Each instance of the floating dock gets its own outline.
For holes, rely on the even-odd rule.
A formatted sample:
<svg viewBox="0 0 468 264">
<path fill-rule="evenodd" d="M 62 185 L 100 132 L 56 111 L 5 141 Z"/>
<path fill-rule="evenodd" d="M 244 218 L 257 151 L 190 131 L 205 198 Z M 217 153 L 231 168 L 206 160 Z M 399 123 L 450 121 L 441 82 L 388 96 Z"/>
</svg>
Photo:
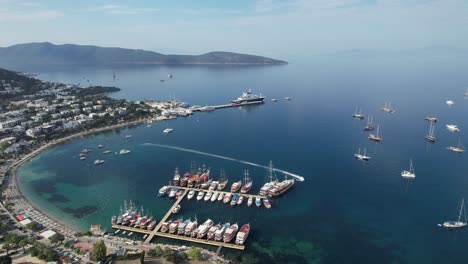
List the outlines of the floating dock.
<svg viewBox="0 0 468 264">
<path fill-rule="evenodd" d="M 194 238 L 180 235 L 158 232 L 164 222 L 166 222 L 172 213 L 173 209 L 181 202 L 188 192 L 189 191 L 185 191 L 184 194 L 179 196 L 179 197 L 173 205 L 152 231 L 150 230 L 131 227 L 127 226 L 119 225 L 112 225 L 112 228 L 124 230 L 129 231 L 136 233 L 147 234 L 148 236 L 145 241 L 147 243 L 151 242 L 152 239 L 156 236 L 168 238 L 190 242 L 204 244 L 208 245 L 228 248 L 240 250 L 244 250 L 246 246 L 232 243 L 227 243 L 216 241 L 204 239 Z M 191 189 L 190 187 L 185 189 Z"/>
</svg>

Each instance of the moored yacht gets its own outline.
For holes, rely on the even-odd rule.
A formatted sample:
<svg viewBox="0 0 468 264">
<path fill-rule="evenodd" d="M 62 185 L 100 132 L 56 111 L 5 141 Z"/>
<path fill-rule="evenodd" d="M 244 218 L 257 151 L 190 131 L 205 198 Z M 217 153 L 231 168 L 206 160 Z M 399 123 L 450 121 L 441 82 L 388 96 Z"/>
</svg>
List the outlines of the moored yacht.
<svg viewBox="0 0 468 264">
<path fill-rule="evenodd" d="M 364 119 L 364 115 L 362 113 L 362 109 L 359 110 L 359 113 L 358 110 L 358 109 L 357 106 L 353 114 L 353 118 L 359 119 L 360 120 Z"/>
<path fill-rule="evenodd" d="M 199 191 L 196 199 L 198 200 L 202 200 L 205 194 L 205 192 L 203 191 Z"/>
<path fill-rule="evenodd" d="M 244 184 L 241 188 L 241 193 L 244 194 L 248 193 L 252 187 L 253 182 L 252 181 L 249 176 L 249 174 L 248 170 L 245 170 L 244 175 L 245 176 L 244 180 Z"/>
<path fill-rule="evenodd" d="M 379 135 L 379 126 L 377 126 L 377 132 L 374 136 L 374 134 L 369 134 L 368 138 L 373 141 L 375 142 L 379 142 L 379 144 L 382 140 L 382 139 Z"/>
<path fill-rule="evenodd" d="M 122 148 L 119 152 L 120 155 L 124 155 L 129 153 L 132 151 L 124 149 L 123 150 Z"/>
<path fill-rule="evenodd" d="M 195 194 L 195 190 L 190 190 L 188 194 L 187 195 L 187 199 L 189 199 L 189 200 L 193 198 Z"/>
<path fill-rule="evenodd" d="M 234 182 L 231 187 L 231 192 L 236 192 L 240 189 L 242 185 L 242 181 L 239 180 L 238 182 Z"/>
<path fill-rule="evenodd" d="M 235 243 L 240 245 L 244 244 L 244 243 L 248 236 L 250 232 L 250 224 L 244 224 L 239 231 L 236 236 L 236 240 Z"/>
<path fill-rule="evenodd" d="M 415 178 L 415 174 L 413 165 L 412 160 L 411 158 L 410 160 L 410 166 L 409 170 L 404 170 L 401 172 L 401 176 L 404 178 Z"/>
<path fill-rule="evenodd" d="M 247 103 L 254 102 L 263 102 L 264 98 L 266 98 L 261 95 L 256 95 L 252 93 L 250 89 L 248 91 L 243 93 L 240 97 L 236 99 L 231 101 L 232 103 L 237 104 Z"/>
<path fill-rule="evenodd" d="M 451 132 L 460 132 L 460 130 L 457 125 L 451 124 L 447 124 L 446 126 L 447 130 L 449 130 Z"/>
<path fill-rule="evenodd" d="M 360 149 L 359 147 L 358 151 L 359 152 L 354 154 L 354 155 L 357 160 L 369 161 L 368 160 L 372 157 L 367 156 L 366 154 L 366 150 L 364 147 L 364 152 L 365 153 L 361 154 Z"/>
<path fill-rule="evenodd" d="M 462 199 L 462 201 L 457 221 L 445 221 L 442 225 L 440 224 L 438 225 L 450 229 L 461 228 L 467 226 L 466 209 L 465 211 L 464 199 Z M 464 221 L 461 221 L 462 213 L 464 214 Z"/>
<path fill-rule="evenodd" d="M 238 228 L 238 224 L 236 223 L 228 228 L 225 232 L 223 236 L 223 242 L 228 243 L 233 239 L 237 232 Z"/>
</svg>

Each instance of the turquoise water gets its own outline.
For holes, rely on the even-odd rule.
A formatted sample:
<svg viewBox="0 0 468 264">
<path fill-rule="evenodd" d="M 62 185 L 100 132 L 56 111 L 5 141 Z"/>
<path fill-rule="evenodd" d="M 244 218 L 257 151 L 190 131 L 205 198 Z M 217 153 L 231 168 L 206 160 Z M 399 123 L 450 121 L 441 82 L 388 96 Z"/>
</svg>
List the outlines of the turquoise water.
<svg viewBox="0 0 468 264">
<path fill-rule="evenodd" d="M 20 183 L 26 195 L 47 212 L 82 229 L 96 223 L 108 226 L 112 215 L 117 213 L 124 200 L 132 200 L 150 210 L 157 218 L 161 218 L 172 204 L 170 200 L 157 198 L 156 191 L 171 179 L 176 165 L 185 172 L 193 161 L 210 166 L 216 177 L 222 167 L 231 181 L 241 178 L 244 169 L 249 169 L 257 191 L 267 172 L 263 169 L 227 160 L 153 146 L 144 143 L 166 144 L 249 161 L 266 165 L 271 159 L 278 168 L 304 176 L 306 182 L 297 182 L 291 191 L 273 202 L 272 210 L 231 206 L 184 200 L 180 214 L 185 217 L 212 218 L 215 222 L 250 223 L 252 228 L 245 253 L 224 252 L 246 263 L 462 263 L 468 258 L 466 229 L 450 232 L 440 229 L 437 224 L 456 217 L 461 197 L 468 197 L 468 186 L 466 154 L 456 155 L 446 150 L 446 146 L 458 144 L 468 126 L 466 117 L 468 103 L 462 96 L 468 81 L 466 73 L 467 63 L 462 60 L 438 57 L 389 58 L 385 57 L 318 57 L 306 62 L 295 62 L 288 65 L 269 67 L 163 67 L 159 66 L 98 68 L 80 67 L 65 69 L 35 69 L 41 79 L 75 83 L 89 79 L 92 84 L 115 85 L 124 89 L 112 96 L 135 100 L 177 97 L 192 104 L 222 104 L 238 96 L 248 87 L 269 97 L 264 105 L 220 110 L 166 122 L 154 123 L 152 129 L 143 125 L 77 139 L 44 152 L 20 169 Z M 366 122 L 350 118 L 356 106 L 362 107 L 364 114 L 372 113 L 383 138 L 382 144 L 371 143 L 362 129 Z M 426 115 L 437 115 L 436 133 L 437 143 L 429 144 L 423 139 L 429 125 L 423 120 Z M 417 176 L 413 182 L 400 178 L 401 170 L 406 169 L 412 156 Z M 359 147 L 366 148 L 372 159 L 366 163 L 355 161 L 353 155 Z M 124 148 L 132 151 L 129 155 L 101 154 L 99 143 L 114 151 Z M 390 115 L 379 110 L 386 101 L 391 101 L 397 112 Z M 455 122 L 463 131 L 457 135 L 448 132 L 444 126 Z M 78 154 L 84 147 L 93 149 L 86 161 L 79 161 Z M 105 164 L 96 167 L 92 163 L 97 158 L 105 158 Z M 175 129 L 171 135 L 163 135 L 162 130 L 168 127 Z M 456 104 L 450 109 L 444 102 L 451 98 Z M 171 72 L 175 78 L 160 83 Z M 279 98 L 278 103 L 272 103 L 269 98 Z M 286 96 L 293 97 L 291 101 L 282 100 Z M 112 80 L 113 71 L 119 80 Z M 134 136 L 125 140 L 127 134 Z"/>
</svg>

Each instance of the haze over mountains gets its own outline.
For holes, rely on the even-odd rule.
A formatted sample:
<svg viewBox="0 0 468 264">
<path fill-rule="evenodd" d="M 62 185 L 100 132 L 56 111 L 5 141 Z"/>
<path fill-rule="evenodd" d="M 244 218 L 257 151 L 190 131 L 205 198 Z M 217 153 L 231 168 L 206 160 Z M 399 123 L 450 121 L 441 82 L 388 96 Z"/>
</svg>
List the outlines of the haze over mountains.
<svg viewBox="0 0 468 264">
<path fill-rule="evenodd" d="M 94 46 L 69 44 L 57 45 L 47 42 L 42 43 L 31 43 L 19 44 L 7 47 L 0 48 L 0 65 L 4 66 L 11 64 L 112 64 L 116 63 L 139 64 L 286 64 L 287 62 L 259 56 L 226 52 L 211 52 L 200 55 L 166 55 L 155 52 L 137 49 L 111 48 Z"/>
</svg>

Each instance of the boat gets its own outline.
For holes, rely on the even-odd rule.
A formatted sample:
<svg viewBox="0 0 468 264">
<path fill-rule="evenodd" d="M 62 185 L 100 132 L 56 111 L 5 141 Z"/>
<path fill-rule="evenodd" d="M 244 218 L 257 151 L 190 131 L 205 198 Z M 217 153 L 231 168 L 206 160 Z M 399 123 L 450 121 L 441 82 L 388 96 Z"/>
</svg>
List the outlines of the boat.
<svg viewBox="0 0 468 264">
<path fill-rule="evenodd" d="M 81 152 L 81 154 L 87 154 L 92 151 L 89 149 L 83 149 Z"/>
<path fill-rule="evenodd" d="M 364 131 L 371 131 L 375 129 L 375 125 L 373 123 L 373 117 L 374 116 L 370 115 L 368 117 L 366 126 L 364 127 Z"/>
<path fill-rule="evenodd" d="M 369 134 L 368 138 L 373 141 L 377 142 L 381 142 L 382 140 L 382 139 L 379 135 L 379 126 L 377 126 L 377 132 L 374 136 L 374 134 Z"/>
<path fill-rule="evenodd" d="M 103 154 L 109 154 L 113 152 L 109 150 L 105 150 L 104 152 L 103 150 Z"/>
<path fill-rule="evenodd" d="M 198 200 L 202 200 L 205 194 L 205 192 L 203 191 L 199 191 L 196 199 Z"/>
<path fill-rule="evenodd" d="M 198 227 L 197 238 L 201 239 L 204 238 L 208 231 L 214 223 L 213 222 L 211 219 L 207 219 L 202 225 Z"/>
<path fill-rule="evenodd" d="M 102 160 L 98 160 L 100 159 L 96 160 L 95 159 L 94 165 L 99 165 L 104 163 L 106 161 Z"/>
<path fill-rule="evenodd" d="M 386 102 L 383 108 L 382 109 L 383 112 L 388 113 L 393 113 L 396 111 L 391 107 L 391 103 L 390 102 Z"/>
<path fill-rule="evenodd" d="M 204 198 L 204 201 L 209 201 L 211 198 L 213 194 L 212 192 L 207 192 Z"/>
<path fill-rule="evenodd" d="M 248 203 L 247 201 L 247 206 L 250 207 L 253 203 L 253 196 L 249 196 Z"/>
<path fill-rule="evenodd" d="M 161 226 L 160 232 L 163 232 L 164 233 L 168 231 L 169 229 L 169 225 L 172 224 L 172 220 L 170 220 L 168 221 L 163 223 Z"/>
<path fill-rule="evenodd" d="M 294 179 L 289 179 L 288 180 L 287 175 L 285 175 L 285 179 L 283 181 L 275 183 L 275 184 L 268 192 L 268 196 L 273 197 L 278 196 L 285 193 L 286 192 L 293 186 L 295 182 Z"/>
<path fill-rule="evenodd" d="M 244 194 L 248 193 L 252 187 L 253 182 L 252 181 L 249 176 L 249 174 L 248 170 L 245 170 L 244 175 L 245 176 L 244 180 L 244 184 L 241 188 L 241 193 Z"/>
<path fill-rule="evenodd" d="M 201 170 L 199 169 L 201 176 L 196 180 L 196 184 L 201 186 L 204 183 L 208 181 L 209 181 L 210 172 L 209 168 L 208 170 L 205 169 L 205 165 L 203 165 L 203 168 Z M 206 188 L 208 188 L 211 183 L 211 181 L 210 180 L 210 184 L 203 186 Z"/>
<path fill-rule="evenodd" d="M 268 178 L 266 182 L 260 189 L 259 193 L 261 196 L 265 196 L 269 193 L 268 192 L 274 185 L 277 181 L 276 176 L 274 173 L 273 165 L 272 161 L 270 161 L 269 168 L 269 173 Z"/>
<path fill-rule="evenodd" d="M 454 101 L 451 100 L 447 100 L 446 103 L 449 107 L 454 105 L 455 104 Z"/>
<path fill-rule="evenodd" d="M 429 117 L 425 117 L 425 120 L 429 122 L 437 122 L 437 118 L 436 117 L 428 116 Z"/>
<path fill-rule="evenodd" d="M 122 148 L 119 152 L 120 155 L 124 155 L 129 153 L 132 151 L 124 149 L 123 150 Z"/>
<path fill-rule="evenodd" d="M 224 195 L 223 202 L 224 203 L 229 203 L 231 199 L 232 195 L 232 193 L 227 193 Z"/>
<path fill-rule="evenodd" d="M 199 174 L 198 173 L 194 173 L 192 177 L 190 177 L 187 183 L 187 187 L 191 187 L 190 188 L 194 187 L 198 178 L 199 178 Z"/>
<path fill-rule="evenodd" d="M 133 232 L 131 232 L 126 236 L 130 236 L 133 235 Z"/>
<path fill-rule="evenodd" d="M 237 204 L 239 198 L 239 194 L 235 193 L 234 193 L 231 200 L 230 205 L 233 206 Z"/>
<path fill-rule="evenodd" d="M 225 195 L 225 194 L 221 192 L 220 194 L 219 192 L 219 195 L 217 199 L 217 201 L 222 201 L 224 199 Z"/>
<path fill-rule="evenodd" d="M 188 194 L 187 199 L 189 199 L 189 200 L 193 198 L 195 194 L 195 190 L 190 190 Z"/>
<path fill-rule="evenodd" d="M 250 230 L 250 224 L 244 224 L 239 231 L 236 236 L 236 240 L 235 243 L 241 245 L 245 242 L 249 234 Z"/>
<path fill-rule="evenodd" d="M 180 184 L 182 187 L 186 187 L 187 185 L 188 180 L 190 177 L 190 173 L 188 172 L 186 172 L 182 178 L 180 182 Z"/>
<path fill-rule="evenodd" d="M 173 214 L 177 214 L 180 210 L 181 209 L 181 205 L 180 204 L 176 206 L 172 211 Z"/>
<path fill-rule="evenodd" d="M 99 143 L 98 148 L 103 148 L 104 147 L 101 143 L 100 145 Z"/>
<path fill-rule="evenodd" d="M 228 180 L 224 172 L 224 170 L 221 170 L 221 174 L 219 182 L 217 186 L 217 190 L 221 191 L 225 189 L 228 183 Z"/>
<path fill-rule="evenodd" d="M 410 159 L 410 166 L 409 170 L 403 170 L 401 173 L 401 177 L 406 178 L 415 178 L 415 173 L 412 161 L 412 159 Z"/>
<path fill-rule="evenodd" d="M 80 160 L 85 160 L 86 158 L 86 156 L 82 156 L 81 155 Z"/>
<path fill-rule="evenodd" d="M 467 97 L 468 97 L 468 87 L 467 87 L 464 93 L 464 96 Z"/>
<path fill-rule="evenodd" d="M 277 99 L 273 98 L 270 100 L 273 102 L 277 102 Z"/>
<path fill-rule="evenodd" d="M 170 191 L 168 197 L 171 198 L 175 197 L 177 192 L 178 190 L 179 192 L 179 188 L 175 187 L 174 188 L 170 188 Z"/>
<path fill-rule="evenodd" d="M 173 179 L 173 185 L 175 186 L 179 186 L 180 184 L 180 175 L 177 167 L 176 167 Z"/>
<path fill-rule="evenodd" d="M 263 203 L 266 208 L 269 209 L 271 208 L 271 204 L 268 198 L 263 198 Z"/>
<path fill-rule="evenodd" d="M 445 228 L 450 229 L 462 228 L 466 226 L 467 225 L 466 212 L 464 203 L 464 199 L 462 199 L 462 203 L 461 204 L 459 213 L 457 221 L 446 221 L 441 225 L 439 223 L 439 226 L 442 226 Z M 464 221 L 461 221 L 462 213 L 464 214 Z"/>
<path fill-rule="evenodd" d="M 178 230 L 178 225 L 183 222 L 183 219 L 178 219 L 174 221 L 169 225 L 169 233 L 173 234 L 177 232 Z"/>
<path fill-rule="evenodd" d="M 176 193 L 176 199 L 179 199 L 185 192 L 185 190 L 183 189 L 179 189 Z"/>
<path fill-rule="evenodd" d="M 125 138 L 128 139 L 132 137 L 132 135 L 126 135 Z"/>
<path fill-rule="evenodd" d="M 463 153 L 464 151 L 463 146 L 462 148 L 461 140 L 459 140 L 459 142 L 457 146 L 458 147 L 455 147 L 451 146 L 447 147 L 447 149 L 455 153 Z"/>
<path fill-rule="evenodd" d="M 366 154 L 366 150 L 364 147 L 364 152 L 365 153 L 361 154 L 360 149 L 359 147 L 358 151 L 359 152 L 354 154 L 354 155 L 357 160 L 369 161 L 368 160 L 372 157 L 367 156 Z"/>
<path fill-rule="evenodd" d="M 459 126 L 452 124 L 447 124 L 446 127 L 450 132 L 458 132 L 462 131 L 457 127 Z"/>
<path fill-rule="evenodd" d="M 160 188 L 158 194 L 158 196 L 162 197 L 163 196 L 166 194 L 170 187 L 168 186 L 164 186 Z"/>
<path fill-rule="evenodd" d="M 196 221 L 190 222 L 185 228 L 184 236 L 185 234 L 185 236 L 189 236 L 193 233 L 192 232 L 196 230 L 198 226 L 197 219 L 194 220 Z"/>
<path fill-rule="evenodd" d="M 117 234 L 122 230 L 119 229 L 117 230 L 116 230 L 115 234 Z"/>
<path fill-rule="evenodd" d="M 287 96 L 288 97 L 286 97 L 283 99 L 290 101 L 288 100 L 292 100 L 292 98 Z"/>
<path fill-rule="evenodd" d="M 207 189 L 212 186 L 211 185 L 211 184 L 213 180 L 211 179 L 207 180 L 206 182 L 202 183 L 200 187 L 203 189 Z"/>
<path fill-rule="evenodd" d="M 208 189 L 208 190 L 212 191 L 216 190 L 219 183 L 219 181 L 212 181 Z"/>
<path fill-rule="evenodd" d="M 174 130 L 170 128 L 167 128 L 163 130 L 163 131 L 164 134 L 168 134 L 172 132 Z"/>
<path fill-rule="evenodd" d="M 154 220 L 150 222 L 147 227 L 147 230 L 153 230 L 155 227 L 157 222 L 158 221 Z"/>
<path fill-rule="evenodd" d="M 242 181 L 240 180 L 238 181 L 233 183 L 231 187 L 231 192 L 236 192 L 240 189 L 242 185 Z"/>
<path fill-rule="evenodd" d="M 360 120 L 364 119 L 364 115 L 362 115 L 362 108 L 358 113 L 358 108 L 356 107 L 354 112 L 353 114 L 353 118 L 359 119 Z"/>
<path fill-rule="evenodd" d="M 435 139 L 434 133 L 434 129 L 435 129 L 433 121 L 432 123 L 431 121 L 428 134 L 425 136 L 426 140 L 427 140 L 432 143 L 435 143 L 436 137 Z"/>
<path fill-rule="evenodd" d="M 185 230 L 187 226 L 191 223 L 191 220 L 189 219 L 187 220 L 186 220 L 178 225 L 177 234 L 179 235 L 183 235 L 185 234 Z"/>
<path fill-rule="evenodd" d="M 243 195 L 239 195 L 238 202 L 237 200 L 237 205 L 241 205 L 243 203 L 244 197 Z"/>
<path fill-rule="evenodd" d="M 124 231 L 121 233 L 122 235 L 126 233 L 126 231 Z"/>
<path fill-rule="evenodd" d="M 211 226 L 207 233 L 207 239 L 214 239 L 215 233 L 217 230 L 222 228 L 223 226 L 220 224 L 216 224 L 218 225 Z"/>
<path fill-rule="evenodd" d="M 220 229 L 216 230 L 214 238 L 215 241 L 219 241 L 223 240 L 223 234 L 224 234 L 226 230 L 230 228 L 230 223 L 225 223 Z"/>
<path fill-rule="evenodd" d="M 243 92 L 243 93 L 240 97 L 236 99 L 231 101 L 232 103 L 237 104 L 247 103 L 254 102 L 263 102 L 264 98 L 266 98 L 261 95 L 256 95 L 251 92 L 251 90 L 250 88 L 247 92 Z"/>
<path fill-rule="evenodd" d="M 236 223 L 228 228 L 224 233 L 223 238 L 223 242 L 228 243 L 233 239 L 237 232 L 238 228 L 238 224 Z"/>
<path fill-rule="evenodd" d="M 216 201 L 219 195 L 219 192 L 214 192 L 211 198 L 211 202 L 212 202 Z"/>
</svg>

